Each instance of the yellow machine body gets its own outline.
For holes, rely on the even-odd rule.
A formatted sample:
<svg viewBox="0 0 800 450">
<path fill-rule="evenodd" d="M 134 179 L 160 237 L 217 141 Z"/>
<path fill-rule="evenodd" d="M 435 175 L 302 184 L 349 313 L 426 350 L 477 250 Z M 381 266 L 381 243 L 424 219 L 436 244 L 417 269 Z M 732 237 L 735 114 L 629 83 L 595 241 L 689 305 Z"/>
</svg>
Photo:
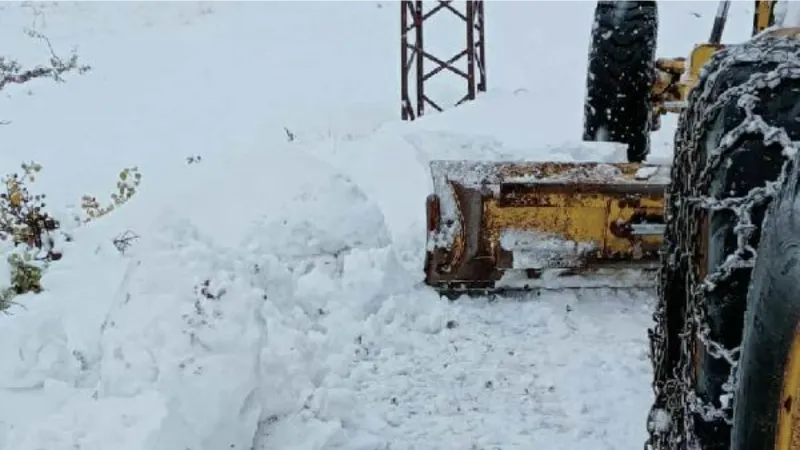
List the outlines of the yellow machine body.
<svg viewBox="0 0 800 450">
<path fill-rule="evenodd" d="M 652 90 L 653 113 L 654 123 L 653 130 L 658 130 L 659 116 L 668 113 L 679 113 L 685 108 L 689 93 L 698 83 L 701 69 L 711 58 L 715 53 L 724 47 L 720 44 L 704 43 L 695 46 L 688 59 L 682 58 L 660 58 L 655 62 L 656 74 Z"/>
</svg>

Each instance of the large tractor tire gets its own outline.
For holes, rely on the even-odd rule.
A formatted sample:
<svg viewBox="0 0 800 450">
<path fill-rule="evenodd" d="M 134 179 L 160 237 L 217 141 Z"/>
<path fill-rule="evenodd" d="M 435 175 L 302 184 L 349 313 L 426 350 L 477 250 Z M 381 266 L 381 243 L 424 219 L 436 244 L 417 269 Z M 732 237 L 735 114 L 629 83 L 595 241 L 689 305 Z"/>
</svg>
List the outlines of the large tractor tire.
<svg viewBox="0 0 800 450">
<path fill-rule="evenodd" d="M 779 334 L 783 346 L 788 348 L 795 330 L 770 332 L 769 328 L 800 316 L 800 299 L 782 297 L 783 307 L 749 317 L 746 338 L 743 334 L 748 292 L 752 278 L 756 290 L 762 289 L 763 268 L 753 278 L 753 263 L 772 256 L 755 252 L 761 240 L 761 227 L 774 194 L 774 181 L 779 180 L 787 164 L 791 140 L 800 140 L 800 39 L 763 35 L 741 45 L 731 46 L 717 53 L 708 64 L 697 87 L 691 93 L 675 138 L 675 153 L 668 196 L 659 298 L 651 340 L 656 400 L 648 422 L 650 449 L 757 450 L 774 448 L 767 437 L 776 420 L 765 411 L 772 408 L 774 417 L 780 406 L 780 381 L 787 351 L 772 349 Z M 786 243 L 799 242 L 789 238 L 789 230 L 779 230 Z M 749 351 L 739 367 L 740 345 Z M 769 359 L 778 352 L 785 358 L 778 363 Z M 737 369 L 744 383 L 737 391 Z M 776 314 L 770 324 L 764 314 Z M 764 264 L 782 264 L 769 260 Z"/>
<path fill-rule="evenodd" d="M 598 1 L 595 11 L 595 21 L 592 31 L 588 65 L 587 86 L 584 113 L 584 125 L 583 140 L 620 142 L 628 145 L 628 161 L 633 162 L 643 162 L 649 151 L 649 136 L 651 125 L 651 92 L 655 71 L 654 67 L 657 32 L 657 7 L 655 1 Z"/>
<path fill-rule="evenodd" d="M 787 450 L 800 448 L 800 430 L 794 429 L 793 423 L 800 419 L 800 296 L 800 161 L 795 158 L 782 185 L 779 196 L 774 200 L 765 223 L 749 295 L 739 370 L 739 381 L 736 393 L 731 450 Z M 795 109 L 800 109 L 800 95 L 794 93 Z M 800 111 L 795 111 L 792 116 L 800 118 Z"/>
</svg>

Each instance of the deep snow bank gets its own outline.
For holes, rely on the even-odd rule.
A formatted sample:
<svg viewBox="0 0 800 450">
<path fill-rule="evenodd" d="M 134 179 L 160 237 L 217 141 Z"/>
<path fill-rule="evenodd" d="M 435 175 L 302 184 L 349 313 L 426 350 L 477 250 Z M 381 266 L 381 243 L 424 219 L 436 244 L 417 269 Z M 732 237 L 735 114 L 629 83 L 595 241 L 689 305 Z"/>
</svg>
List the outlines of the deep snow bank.
<svg viewBox="0 0 800 450">
<path fill-rule="evenodd" d="M 250 448 L 256 435 L 269 444 L 270 434 L 256 429 L 285 422 L 280 445 L 303 445 L 291 448 L 334 448 L 337 442 L 352 444 L 368 437 L 349 434 L 347 424 L 340 421 L 354 393 L 342 388 L 332 391 L 323 387 L 329 377 L 345 377 L 365 317 L 379 311 L 394 293 L 411 290 L 414 280 L 395 260 L 382 214 L 355 185 L 295 148 L 287 151 L 255 152 L 220 161 L 211 159 L 188 167 L 162 187 L 145 188 L 130 204 L 89 227 L 75 231 L 75 241 L 65 248 L 65 257 L 44 277 L 45 293 L 18 299 L 26 308 L 14 308 L 12 316 L 1 317 L 0 384 L 7 389 L 0 391 L 0 449 L 137 449 L 148 450 Z M 434 299 L 423 294 L 418 301 L 429 303 L 425 314 L 406 318 L 433 332 L 443 325 Z M 113 247 L 112 238 L 129 228 L 142 236 L 124 256 Z"/>
</svg>

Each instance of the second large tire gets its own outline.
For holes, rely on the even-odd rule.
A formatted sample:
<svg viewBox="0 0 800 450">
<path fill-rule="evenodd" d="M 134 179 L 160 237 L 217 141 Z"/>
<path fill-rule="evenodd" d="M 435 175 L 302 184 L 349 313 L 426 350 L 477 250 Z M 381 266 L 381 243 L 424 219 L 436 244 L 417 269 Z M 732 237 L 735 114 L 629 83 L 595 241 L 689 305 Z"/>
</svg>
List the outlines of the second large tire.
<svg viewBox="0 0 800 450">
<path fill-rule="evenodd" d="M 730 450 L 776 450 L 797 448 L 800 436 L 789 422 L 800 417 L 800 392 L 794 389 L 783 392 L 783 385 L 800 381 L 800 368 L 796 364 L 800 359 L 800 336 L 797 329 L 800 324 L 800 202 L 798 178 L 798 160 L 795 160 L 790 175 L 784 184 L 779 197 L 771 209 L 758 250 L 758 260 L 752 276 L 752 287 L 748 300 L 748 308 L 743 339 Z M 780 411 L 795 443 L 788 445 L 786 440 L 780 447 L 776 443 Z M 795 367 L 789 368 L 790 356 L 795 359 Z M 794 114 L 800 121 L 800 113 Z"/>
<path fill-rule="evenodd" d="M 787 167 L 776 198 L 772 200 L 757 251 L 757 257 L 747 301 L 747 309 L 738 373 L 738 378 L 730 450 L 788 450 L 800 447 L 800 431 L 793 422 L 800 420 L 800 160 L 796 155 Z M 774 97 L 766 118 L 779 138 L 796 141 L 800 140 L 800 40 L 794 39 L 782 43 L 775 51 L 783 53 L 783 73 L 779 83 L 771 90 Z"/>
<path fill-rule="evenodd" d="M 651 92 L 654 75 L 657 29 L 657 7 L 655 1 L 598 1 L 595 11 L 595 20 L 591 35 L 584 114 L 583 140 L 620 142 L 628 145 L 628 159 L 631 163 L 644 161 L 649 151 L 649 136 L 651 121 Z"/>
<path fill-rule="evenodd" d="M 744 315 L 752 274 L 753 251 L 761 241 L 761 228 L 770 198 L 756 195 L 778 178 L 785 163 L 784 143 L 800 139 L 800 80 L 792 71 L 800 75 L 800 41 L 786 37 L 762 36 L 741 45 L 731 46 L 721 51 L 707 64 L 700 82 L 690 95 L 688 109 L 683 113 L 676 137 L 676 150 L 668 199 L 659 304 L 653 344 L 664 349 L 655 362 L 656 409 L 663 410 L 672 419 L 668 430 L 651 427 L 651 448 L 673 450 L 697 447 L 706 450 L 760 450 L 774 447 L 757 445 L 766 434 L 746 440 L 736 438 L 759 411 L 757 397 L 775 391 L 763 379 L 781 377 L 778 371 L 764 372 L 762 381 L 732 397 L 737 410 L 746 411 L 747 419 L 732 419 L 730 406 L 721 400 L 731 394 L 731 363 L 720 355 L 735 357 L 733 350 L 743 343 Z M 746 340 L 745 347 L 765 336 L 762 324 L 757 323 Z M 745 203 L 751 206 L 746 211 L 735 208 Z M 732 441 L 747 443 L 738 447 L 730 447 Z M 770 400 L 772 408 L 779 404 Z"/>
</svg>

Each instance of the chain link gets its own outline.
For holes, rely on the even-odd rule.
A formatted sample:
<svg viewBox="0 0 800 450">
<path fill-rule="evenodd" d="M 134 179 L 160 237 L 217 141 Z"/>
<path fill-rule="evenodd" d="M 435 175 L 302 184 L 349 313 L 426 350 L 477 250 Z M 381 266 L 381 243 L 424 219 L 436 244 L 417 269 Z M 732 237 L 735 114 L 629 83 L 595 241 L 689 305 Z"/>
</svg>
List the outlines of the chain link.
<svg viewBox="0 0 800 450">
<path fill-rule="evenodd" d="M 707 65 L 701 81 L 691 95 L 690 107 L 683 112 L 675 139 L 675 160 L 671 169 L 672 180 L 665 210 L 667 228 L 664 239 L 658 303 L 654 313 L 654 327 L 648 331 L 654 374 L 653 388 L 655 399 L 647 424 L 649 437 L 645 444 L 645 450 L 701 450 L 694 428 L 695 416 L 706 422 L 721 421 L 731 426 L 733 418 L 733 398 L 738 379 L 739 347 L 729 349 L 712 339 L 707 315 L 708 295 L 737 269 L 752 269 L 757 253 L 750 240 L 760 225 L 753 222 L 754 210 L 772 201 L 786 174 L 789 158 L 797 149 L 784 128 L 772 126 L 758 114 L 759 94 L 776 88 L 786 79 L 800 79 L 800 61 L 796 45 L 780 44 L 785 38 L 757 38 L 744 46 L 730 47 L 717 53 Z M 708 195 L 710 185 L 744 135 L 761 135 L 765 145 L 780 144 L 786 159 L 779 179 L 753 189 L 744 196 L 718 199 Z M 698 219 L 705 213 L 730 210 L 735 218 L 736 250 L 711 272 L 702 276 L 695 251 L 701 247 L 699 240 L 704 224 Z M 706 402 L 696 394 L 692 360 L 698 343 L 711 358 L 725 361 L 730 367 L 718 406 Z M 674 368 L 668 360 L 667 302 L 680 300 L 668 298 L 665 286 L 684 283 L 686 303 L 680 333 L 680 354 Z M 717 147 L 708 149 L 709 155 L 697 154 L 701 139 L 707 139 L 709 128 L 732 101 L 745 115 L 745 119 L 721 137 Z M 713 97 L 719 84 L 729 81 L 717 79 L 719 73 L 731 73 L 732 66 L 747 62 L 755 64 L 774 63 L 774 70 L 753 74 L 748 80 Z M 795 58 L 787 58 L 787 52 L 794 54 Z M 775 52 L 777 46 L 787 50 Z"/>
</svg>

